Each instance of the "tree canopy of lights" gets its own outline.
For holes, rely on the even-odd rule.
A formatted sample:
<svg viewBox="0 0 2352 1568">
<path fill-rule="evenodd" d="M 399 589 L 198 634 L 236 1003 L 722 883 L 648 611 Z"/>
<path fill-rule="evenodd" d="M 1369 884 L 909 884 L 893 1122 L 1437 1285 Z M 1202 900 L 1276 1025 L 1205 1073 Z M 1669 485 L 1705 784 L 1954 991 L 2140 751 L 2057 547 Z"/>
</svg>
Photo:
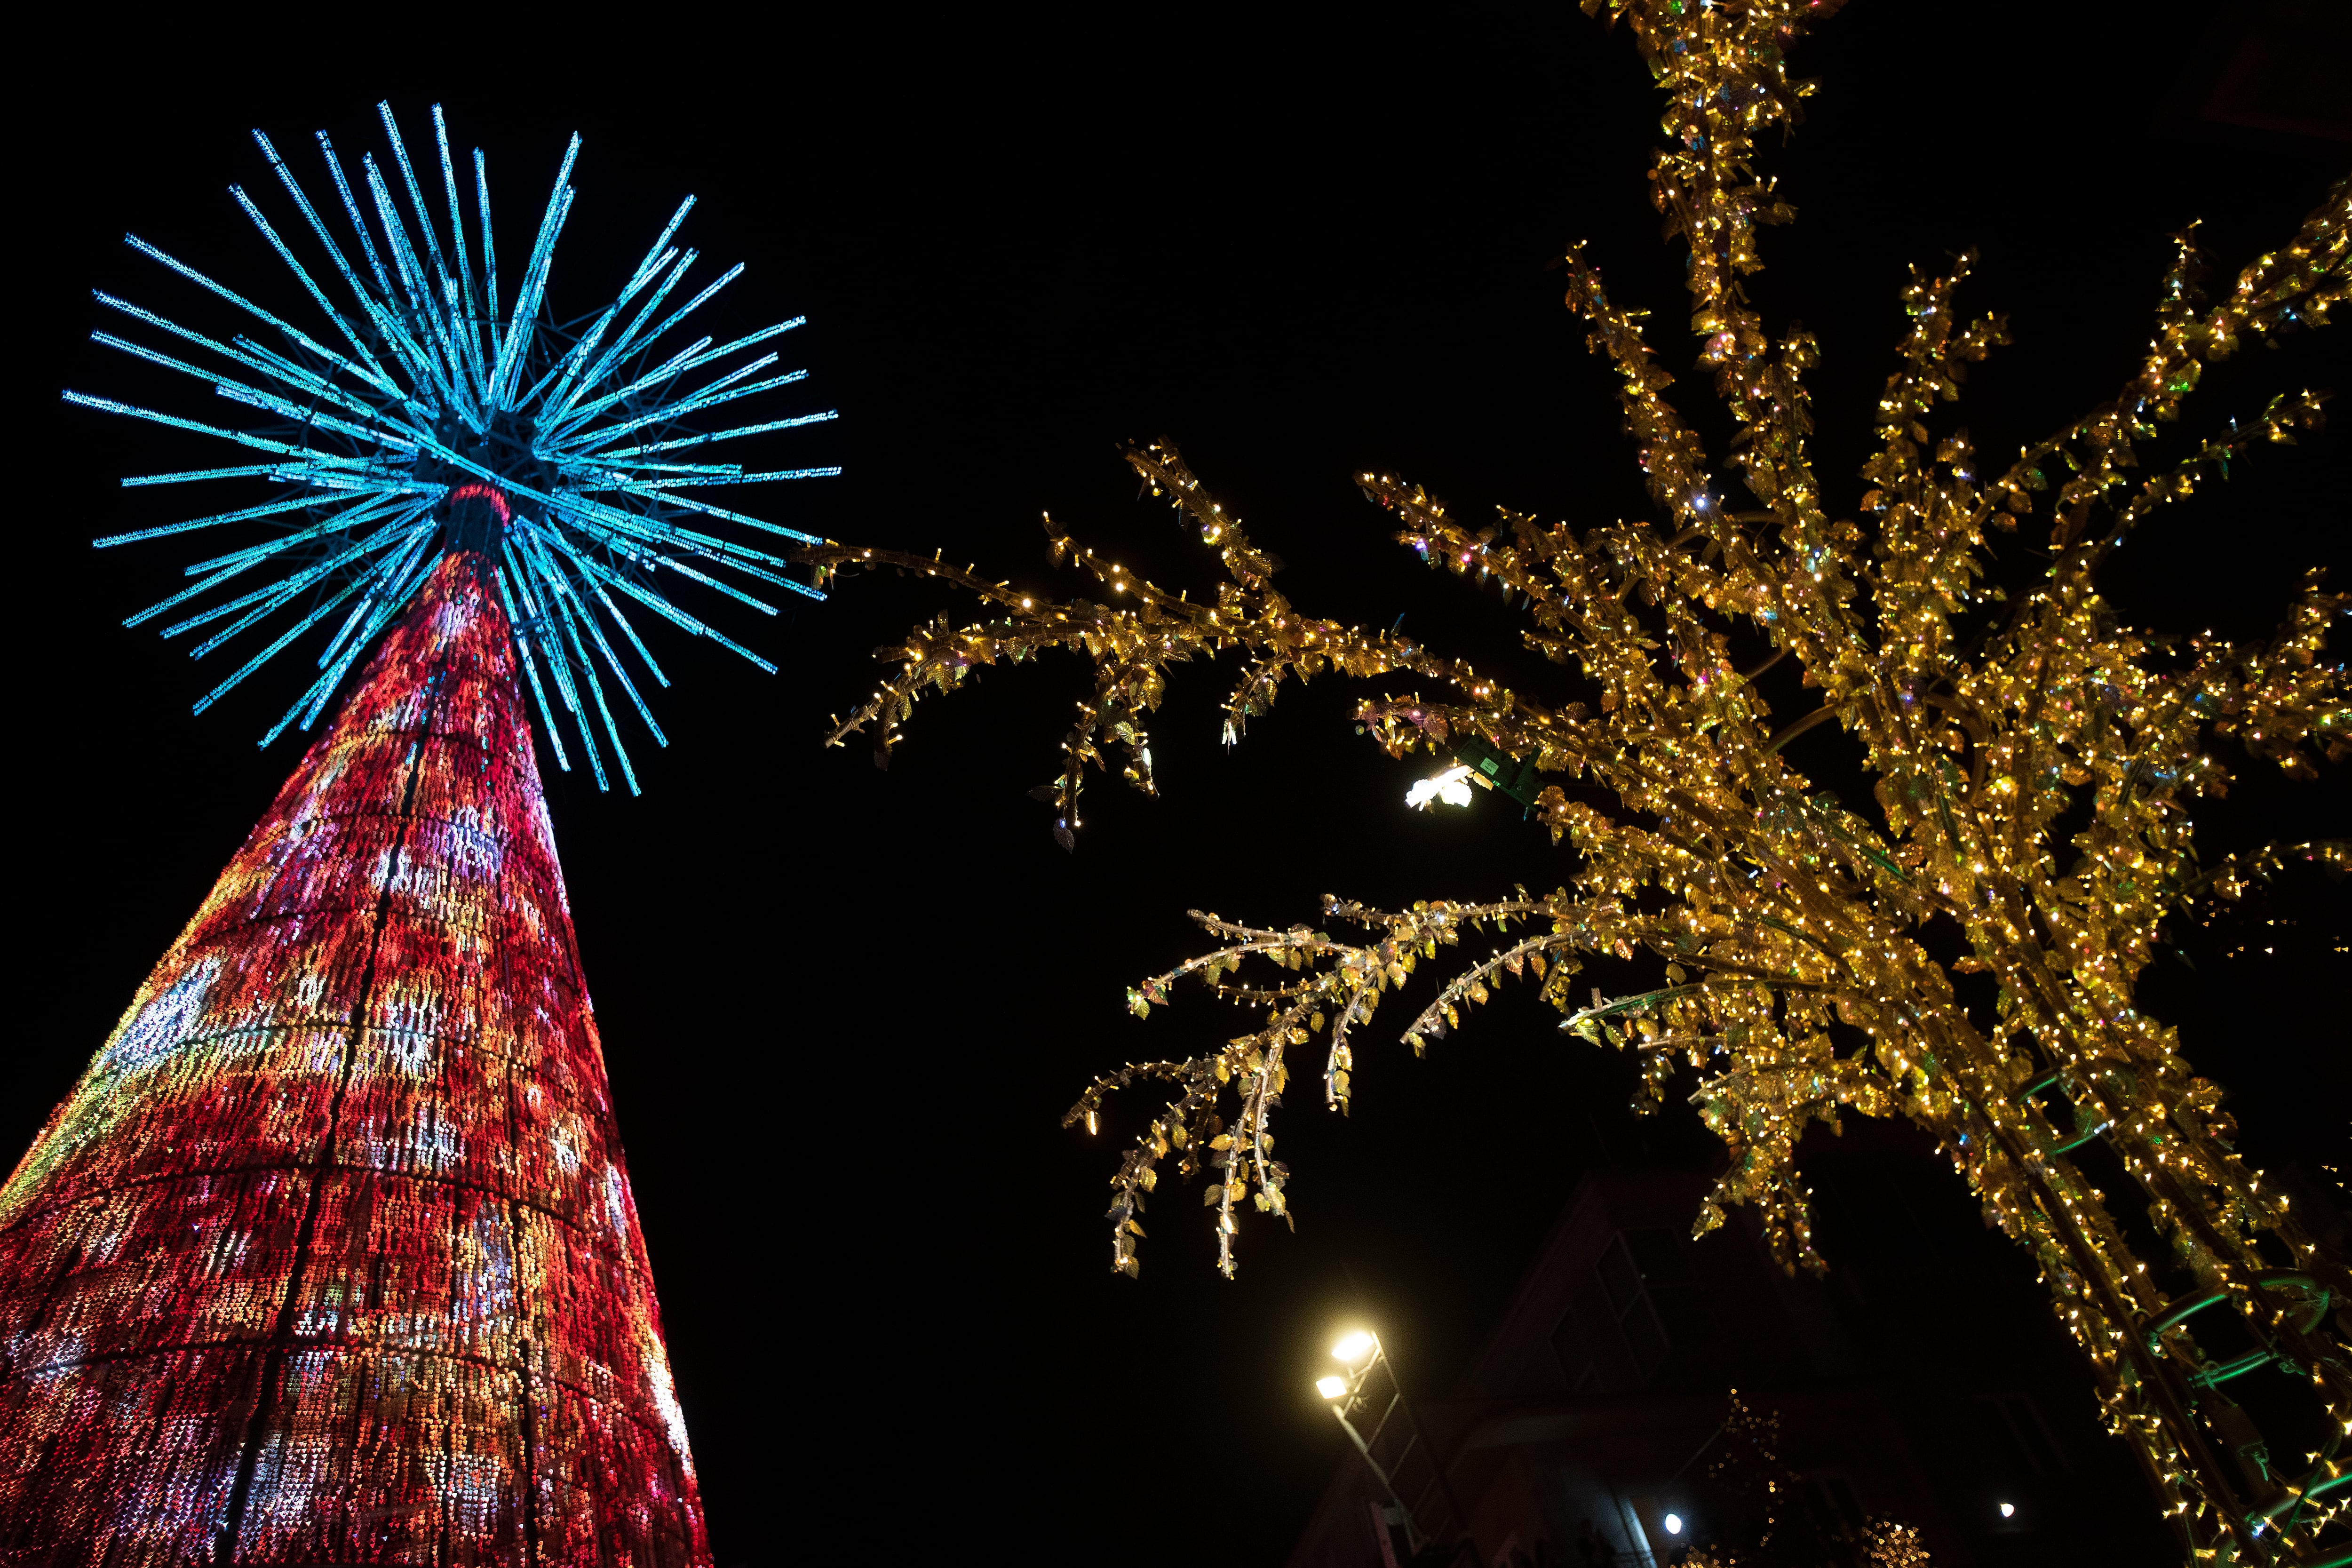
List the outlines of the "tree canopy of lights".
<svg viewBox="0 0 2352 1568">
<path fill-rule="evenodd" d="M 1821 1270 L 1794 1151 L 1806 1127 L 1850 1114 L 1907 1118 L 1928 1132 L 2001 1231 L 2032 1254 L 2122 1437 L 2196 1561 L 2335 1563 L 2346 1522 L 2352 1362 L 2326 1327 L 2352 1279 L 2235 1152 L 2221 1094 L 2134 996 L 2160 926 L 2301 858 L 2341 875 L 2346 842 L 2285 844 L 2200 863 L 2189 802 L 2225 785 L 2217 741 L 2299 779 L 2347 754 L 2346 672 L 2324 644 L 2348 601 L 2311 573 L 2266 642 L 2133 630 L 2100 597 L 2100 569 L 2137 527 L 2262 448 L 2319 425 L 2319 396 L 2288 389 L 2160 468 L 2146 450 L 2188 407 L 2203 369 L 2291 329 L 2319 330 L 2347 293 L 2348 180 L 2269 251 L 2212 285 L 2191 233 L 2179 237 L 2147 352 L 2111 397 L 2011 458 L 1978 451 L 1948 414 L 1970 368 L 2008 342 L 2002 317 L 1959 312 L 1966 257 L 1902 289 L 1903 330 L 1854 500 L 1834 500 L 1809 457 L 1811 335 L 1767 324 L 1742 283 L 1761 267 L 1758 230 L 1792 216 L 1756 163 L 1762 137 L 1789 132 L 1812 86 L 1789 76 L 1784 55 L 1835 3 L 1607 0 L 1608 21 L 1626 23 L 1668 106 L 1650 192 L 1686 261 L 1698 368 L 1736 429 L 1714 455 L 1677 407 L 1646 326 L 1577 247 L 1566 254 L 1567 302 L 1612 370 L 1654 515 L 1580 531 L 1511 511 L 1476 527 L 1402 478 L 1359 476 L 1407 548 L 1498 595 L 1531 647 L 1564 668 L 1553 691 L 1523 691 L 1412 637 L 1315 616 L 1276 590 L 1274 563 L 1169 443 L 1133 447 L 1126 458 L 1214 553 L 1225 579 L 1208 595 L 1166 592 L 1047 525 L 1053 549 L 1101 583 L 1107 602 L 1049 602 L 916 556 L 830 545 L 802 553 L 826 574 L 887 563 L 950 580 L 984 600 L 983 619 L 920 625 L 894 650 L 897 670 L 832 739 L 870 727 L 883 761 L 924 689 L 952 690 L 975 668 L 1069 649 L 1094 668 L 1049 797 L 1066 848 L 1089 764 L 1154 791 L 1147 724 L 1171 663 L 1237 651 L 1244 665 L 1223 710 L 1228 741 L 1271 706 L 1282 681 L 1333 674 L 1417 685 L 1363 700 L 1356 719 L 1391 756 L 1427 750 L 1444 764 L 1415 804 L 1470 778 L 1529 803 L 1573 868 L 1556 890 L 1390 910 L 1329 898 L 1322 928 L 1255 926 L 1196 913 L 1215 949 L 1139 984 L 1129 999 L 1140 1016 L 1193 979 L 1252 1016 L 1245 1032 L 1187 1058 L 1132 1063 L 1097 1080 L 1068 1114 L 1092 1130 L 1112 1091 L 1152 1081 L 1168 1095 L 1113 1178 L 1111 1263 L 1128 1273 L 1165 1163 L 1201 1174 L 1226 1273 L 1245 1210 L 1289 1215 L 1271 1123 L 1304 1052 L 1326 1105 L 1345 1110 L 1358 1044 L 1383 997 L 1423 963 L 1452 964 L 1402 1036 L 1417 1054 L 1509 980 L 1535 984 L 1577 1037 L 1637 1054 L 1653 1100 L 1682 1062 L 1700 1070 L 1696 1106 L 1729 1153 L 1696 1231 L 1750 1204 L 1786 1268 Z M 2333 1435 L 2316 1454 L 2272 1450 L 2230 1386 L 2254 1371 L 2307 1384 Z M 1862 753 L 1873 799 L 1840 799 L 1801 771 L 1789 742 L 1831 724 Z M 1735 628 L 1800 668 L 1811 710 L 1777 712 L 1731 652 Z M 1576 984 L 1588 957 L 1663 958 L 1664 986 L 1612 999 Z M 1995 531 L 2047 551 L 2047 574 L 2014 594 L 1985 581 Z M 2110 1144 L 2136 1190 L 2108 1197 L 2072 1155 L 2093 1139 Z M 2170 1255 L 2141 1257 L 2116 1215 L 2146 1204 Z M 1954 976 L 1990 975 L 1998 1002 L 1968 1006 Z"/>
</svg>

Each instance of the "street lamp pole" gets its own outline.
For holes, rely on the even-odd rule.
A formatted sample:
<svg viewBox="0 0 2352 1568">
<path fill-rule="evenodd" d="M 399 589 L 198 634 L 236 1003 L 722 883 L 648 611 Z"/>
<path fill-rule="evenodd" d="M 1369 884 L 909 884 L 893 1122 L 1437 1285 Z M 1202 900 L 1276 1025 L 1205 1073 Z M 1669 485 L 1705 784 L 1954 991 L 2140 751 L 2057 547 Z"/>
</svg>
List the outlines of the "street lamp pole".
<svg viewBox="0 0 2352 1568">
<path fill-rule="evenodd" d="M 1345 1372 L 1318 1379 L 1316 1385 L 1404 1526 L 1409 1550 L 1416 1554 L 1452 1531 L 1469 1547 L 1473 1568 L 1479 1568 L 1479 1556 L 1438 1457 L 1424 1439 L 1379 1337 L 1367 1330 L 1346 1335 L 1332 1351 Z M 1409 1502 L 1405 1497 L 1407 1467 L 1418 1456 L 1430 1473 Z M 1392 1433 L 1402 1434 L 1402 1442 L 1385 1466 L 1375 1450 Z M 1441 1508 L 1433 1529 L 1422 1522 L 1433 1499 Z M 1371 1427 L 1369 1436 L 1358 1425 L 1357 1416 L 1370 1416 Z M 1385 1380 L 1385 1402 L 1376 1383 L 1376 1374 Z"/>
</svg>

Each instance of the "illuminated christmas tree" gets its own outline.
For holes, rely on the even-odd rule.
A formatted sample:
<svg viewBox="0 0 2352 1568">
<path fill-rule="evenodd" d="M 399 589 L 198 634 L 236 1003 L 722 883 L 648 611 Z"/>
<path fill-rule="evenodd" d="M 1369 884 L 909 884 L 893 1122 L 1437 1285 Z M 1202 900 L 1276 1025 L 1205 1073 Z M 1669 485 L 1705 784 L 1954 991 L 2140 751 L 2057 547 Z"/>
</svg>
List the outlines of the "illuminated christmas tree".
<svg viewBox="0 0 2352 1568">
<path fill-rule="evenodd" d="M 831 417 L 806 414 L 714 429 L 697 417 L 730 400 L 801 379 L 749 351 L 796 322 L 715 345 L 675 330 L 741 268 L 674 302 L 695 254 L 671 246 L 688 200 L 608 309 L 563 323 L 546 303 L 551 254 L 572 205 L 572 141 L 515 297 L 500 294 L 483 158 L 474 155 L 474 252 L 438 109 L 433 113 L 448 226 L 438 229 L 388 109 L 383 115 L 408 211 L 372 157 L 361 163 L 373 230 L 331 145 L 320 142 L 350 226 L 338 237 L 267 140 L 256 135 L 315 244 L 307 265 L 241 190 L 234 193 L 323 315 L 314 335 L 134 238 L 131 243 L 241 316 L 234 335 L 205 333 L 103 294 L 141 339 L 99 338 L 266 417 L 230 428 L 73 393 L 69 400 L 239 444 L 258 463 L 126 479 L 126 486 L 266 479 L 274 500 L 99 541 L 101 545 L 257 523 L 264 540 L 189 567 L 195 585 L 131 621 L 180 614 L 163 635 L 267 640 L 198 710 L 316 629 L 314 678 L 270 735 L 312 725 L 354 667 L 358 682 L 0 1194 L 0 1556 L 13 1562 L 148 1564 L 349 1562 L 693 1565 L 709 1561 L 699 1501 L 533 751 L 521 686 L 530 684 L 554 754 L 569 766 L 557 705 L 603 784 L 606 748 L 635 789 L 604 678 L 661 737 L 615 644 L 667 685 L 615 593 L 695 633 L 728 641 L 667 596 L 672 577 L 774 611 L 712 572 L 801 590 L 780 558 L 704 530 L 791 531 L 677 493 L 683 488 L 828 473 L 675 461 L 689 449 Z M 334 306 L 313 275 L 324 261 L 349 297 Z"/>
<path fill-rule="evenodd" d="M 1303 1048 L 1327 1105 L 1345 1109 L 1363 1026 L 1385 994 L 1444 949 L 1494 932 L 1402 1033 L 1418 1053 L 1511 978 L 1537 984 L 1575 1036 L 1639 1055 L 1651 1102 L 1679 1070 L 1729 1160 L 1698 1230 L 1750 1203 L 1787 1267 L 1817 1268 L 1797 1141 L 1846 1113 L 1906 1117 L 1929 1133 L 1997 1226 L 2035 1257 L 2117 1436 L 2130 1445 L 2191 1561 L 2313 1563 L 2345 1560 L 2352 1421 L 2352 1273 L 2237 1154 L 2221 1096 L 2136 994 L 2160 929 L 2296 862 L 2342 874 L 2343 839 L 2283 844 L 2200 861 L 2188 803 L 2227 784 L 2218 742 L 2301 779 L 2352 752 L 2345 667 L 2326 647 L 2348 603 L 2313 573 L 2267 641 L 2136 631 L 2100 597 L 2100 571 L 2137 524 L 2320 420 L 2319 394 L 2294 388 L 2228 421 L 2175 462 L 2155 449 L 2209 366 L 2288 330 L 2320 330 L 2352 289 L 2352 181 L 2339 183 L 2284 243 L 2212 289 L 2190 234 L 2161 286 L 2151 344 L 2116 395 L 2011 460 L 1979 452 L 1942 408 L 2008 333 L 2000 317 L 1955 314 L 1967 259 L 1904 290 L 1908 326 L 1876 413 L 1873 454 L 1851 495 L 1813 470 L 1807 333 L 1769 331 L 1742 284 L 1761 265 L 1756 230 L 1792 216 L 1755 163 L 1812 89 L 1787 75 L 1786 55 L 1834 0 L 1615 0 L 1667 102 L 1651 194 L 1686 253 L 1697 368 L 1729 413 L 1732 438 L 1715 457 L 1674 403 L 1643 323 L 1578 247 L 1565 256 L 1568 303 L 1612 366 L 1655 516 L 1579 530 L 1506 510 L 1493 526 L 1465 525 L 1417 486 L 1372 471 L 1358 479 L 1411 550 L 1500 595 L 1528 646 L 1564 668 L 1549 690 L 1528 692 L 1395 630 L 1363 629 L 1299 610 L 1274 587 L 1275 563 L 1165 442 L 1130 449 L 1129 462 L 1216 554 L 1226 578 L 1207 592 L 1162 590 L 1048 526 L 1055 552 L 1094 575 L 1105 602 L 1047 600 L 919 556 L 831 546 L 798 553 L 836 573 L 887 564 L 957 584 L 984 601 L 983 619 L 917 626 L 888 680 L 832 738 L 871 726 L 882 759 L 925 689 L 953 690 L 976 668 L 1067 649 L 1093 666 L 1049 798 L 1059 841 L 1073 843 L 1085 769 L 1117 764 L 1135 788 L 1155 791 L 1148 725 L 1171 664 L 1238 650 L 1245 667 L 1224 708 L 1229 742 L 1295 677 L 1386 679 L 1356 720 L 1391 756 L 1427 750 L 1441 763 L 1411 804 L 1467 803 L 1481 785 L 1528 808 L 1574 856 L 1557 891 L 1385 910 L 1329 899 L 1322 929 L 1197 919 L 1221 945 L 1132 992 L 1140 1016 L 1192 977 L 1254 1016 L 1241 1034 L 1184 1058 L 1132 1064 L 1096 1082 L 1069 1114 L 1094 1130 L 1111 1090 L 1151 1080 L 1170 1089 L 1114 1177 L 1112 1264 L 1132 1273 L 1144 1209 L 1169 1161 L 1204 1186 L 1226 1271 L 1243 1213 L 1290 1211 L 1269 1127 Z M 2326 1436 L 2313 1452 L 2270 1441 L 2231 1394 L 2248 1376 L 2284 1381 Z M 1659 981 L 1633 996 L 1577 994 L 1586 961 L 1643 955 Z M 1869 794 L 1843 799 L 1791 760 L 1841 734 Z M 1993 584 L 1988 538 L 2024 531 L 2049 567 L 2021 587 Z M 2130 1188 L 2102 1192 L 2075 1152 L 2103 1140 Z M 1799 673 L 1801 708 L 1777 713 L 1759 680 Z M 2143 1210 L 2162 1242 L 2133 1239 Z"/>
</svg>

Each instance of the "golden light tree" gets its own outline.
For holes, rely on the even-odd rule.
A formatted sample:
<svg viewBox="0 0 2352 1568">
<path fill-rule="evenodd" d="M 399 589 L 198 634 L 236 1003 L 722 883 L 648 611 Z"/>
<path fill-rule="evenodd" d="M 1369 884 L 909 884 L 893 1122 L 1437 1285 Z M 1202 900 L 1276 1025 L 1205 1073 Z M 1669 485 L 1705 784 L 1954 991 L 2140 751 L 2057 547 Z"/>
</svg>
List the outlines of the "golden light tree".
<svg viewBox="0 0 2352 1568">
<path fill-rule="evenodd" d="M 1731 1156 L 1696 1230 L 1750 1203 L 1785 1266 L 1820 1270 L 1794 1151 L 1806 1126 L 1850 1112 L 1907 1118 L 1929 1132 L 2004 1233 L 2032 1251 L 2104 1402 L 2194 1562 L 2317 1564 L 2347 1557 L 2352 1277 L 2234 1152 L 2221 1094 L 2134 997 L 2162 922 L 2302 858 L 2341 875 L 2345 841 L 2282 845 L 2200 864 L 2189 802 L 2226 784 L 2217 742 L 2301 778 L 2352 750 L 2345 667 L 2324 646 L 2352 602 L 2312 573 L 2266 643 L 2158 636 L 2122 626 L 2099 593 L 2100 570 L 2135 527 L 2252 450 L 2318 426 L 2318 395 L 2284 392 L 2158 472 L 2143 466 L 2208 367 L 2288 326 L 2321 328 L 2352 286 L 2352 181 L 2339 183 L 2287 241 L 2209 292 L 2192 234 L 2179 237 L 2146 354 L 2116 395 L 2006 463 L 1979 453 L 1945 415 L 1971 366 L 2007 340 L 2000 317 L 1954 314 L 1968 258 L 1903 290 L 1907 322 L 1853 504 L 1833 503 L 1809 458 L 1811 336 L 1768 331 L 1741 283 L 1759 268 L 1756 229 L 1791 216 L 1753 165 L 1759 136 L 1790 129 L 1811 86 L 1789 77 L 1783 56 L 1834 0 L 1613 0 L 1668 103 L 1650 185 L 1669 233 L 1685 241 L 1698 361 L 1736 429 L 1715 458 L 1671 402 L 1641 313 L 1613 298 L 1580 248 L 1567 254 L 1568 302 L 1612 367 L 1656 515 L 1580 531 L 1509 511 L 1476 528 L 1401 479 L 1360 476 L 1406 545 L 1522 607 L 1527 645 L 1570 669 L 1558 698 L 1521 691 L 1410 637 L 1315 617 L 1276 591 L 1274 563 L 1164 442 L 1126 455 L 1217 556 L 1225 579 L 1200 602 L 1150 584 L 1047 525 L 1055 553 L 1094 574 L 1106 600 L 1051 602 L 921 556 L 828 544 L 803 553 L 824 575 L 887 565 L 950 581 L 984 601 L 982 619 L 919 626 L 894 650 L 898 671 L 831 738 L 871 728 L 881 762 L 923 691 L 954 689 L 973 668 L 1068 649 L 1094 668 L 1049 796 L 1067 847 L 1089 764 L 1154 790 L 1147 725 L 1171 663 L 1237 650 L 1244 668 L 1224 707 L 1228 740 L 1272 705 L 1281 682 L 1328 673 L 1417 684 L 1362 702 L 1357 721 L 1393 756 L 1424 748 L 1449 764 L 1416 795 L 1465 798 L 1479 784 L 1524 800 L 1575 854 L 1554 892 L 1388 910 L 1328 899 L 1324 930 L 1195 918 L 1218 945 L 1130 993 L 1143 1016 L 1189 977 L 1253 1015 L 1248 1030 L 1188 1058 L 1130 1064 L 1094 1083 L 1069 1114 L 1092 1128 L 1112 1090 L 1152 1080 L 1169 1096 L 1114 1177 L 1112 1263 L 1133 1273 L 1141 1216 L 1167 1161 L 1206 1184 L 1225 1271 L 1246 1209 L 1287 1215 L 1271 1124 L 1299 1051 L 1320 1047 L 1323 1100 L 1344 1110 L 1359 1035 L 1387 992 L 1478 932 L 1497 944 L 1456 964 L 1402 1036 L 1418 1053 L 1510 977 L 1536 984 L 1578 1037 L 1639 1054 L 1653 1099 L 1683 1062 L 1701 1071 L 1695 1104 Z M 2308 1384 L 2329 1435 L 2315 1453 L 2273 1452 L 2226 1385 L 2263 1367 Z M 1841 800 L 1790 762 L 1790 741 L 1833 723 L 1860 752 L 1874 799 Z M 1733 657 L 1733 633 L 1794 662 L 1818 707 L 1778 714 Z M 1664 960 L 1664 987 L 1614 999 L 1576 994 L 1583 960 L 1641 952 Z M 2020 529 L 2047 550 L 2047 574 L 2010 594 L 1987 583 L 1988 534 Z M 2103 1194 L 2072 1155 L 2095 1138 L 2111 1145 L 2135 1191 Z M 2145 1204 L 2165 1249 L 2136 1248 L 2118 1215 Z M 1953 976 L 1990 975 L 1998 999 L 1971 1008 Z"/>
</svg>

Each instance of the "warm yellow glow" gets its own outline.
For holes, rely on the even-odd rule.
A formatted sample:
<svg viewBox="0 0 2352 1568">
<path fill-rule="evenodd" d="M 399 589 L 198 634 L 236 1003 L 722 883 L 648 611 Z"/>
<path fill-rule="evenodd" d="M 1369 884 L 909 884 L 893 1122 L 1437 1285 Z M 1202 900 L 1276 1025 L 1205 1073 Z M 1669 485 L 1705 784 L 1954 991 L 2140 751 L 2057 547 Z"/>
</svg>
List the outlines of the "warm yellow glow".
<svg viewBox="0 0 2352 1568">
<path fill-rule="evenodd" d="M 1317 1381 L 1316 1387 L 1318 1394 L 1327 1400 L 1339 1400 L 1349 1392 L 1346 1379 L 1337 1376 L 1326 1376 Z"/>
<path fill-rule="evenodd" d="M 1197 1055 L 1106 1071 L 1068 1115 L 1090 1122 L 1108 1094 L 1149 1082 L 1165 1097 L 1112 1180 L 1110 1265 L 1130 1274 L 1163 1163 L 1198 1181 L 1228 1276 L 1245 1215 L 1292 1218 L 1271 1122 L 1310 1078 L 1331 1110 L 1350 1106 L 1359 1047 L 1444 1041 L 1512 980 L 1528 983 L 1578 1039 L 1636 1058 L 1644 1109 L 1686 1095 L 1727 1154 L 1696 1229 L 1745 1204 L 1785 1268 L 1822 1271 L 1799 1141 L 1851 1115 L 1907 1119 L 1936 1144 L 1993 1226 L 2031 1255 L 2100 1385 L 2106 1426 L 2133 1447 L 2199 1561 L 2234 1559 L 2256 1532 L 2194 1416 L 2156 1393 L 2210 1357 L 2197 1339 L 2231 1321 L 2309 1374 L 2331 1429 L 2352 1430 L 2352 1384 L 2321 1321 L 2345 1287 L 2306 1226 L 2242 1158 L 2223 1095 L 2137 990 L 2163 932 L 2289 868 L 2342 873 L 2352 855 L 2344 836 L 2227 852 L 2199 837 L 2234 770 L 2273 766 L 2299 780 L 2352 754 L 2341 627 L 2352 596 L 2307 574 L 2272 635 L 2243 641 L 2136 630 L 2104 596 L 2103 567 L 2137 529 L 2320 425 L 2320 395 L 2291 388 L 2175 437 L 2203 371 L 2284 330 L 2322 330 L 2352 274 L 2352 182 L 2341 183 L 2270 252 L 2210 281 L 2193 231 L 2177 236 L 2153 330 L 2116 388 L 2084 388 L 2085 414 L 2007 459 L 1973 447 L 1957 401 L 1972 369 L 2009 341 L 2002 316 L 1967 313 L 1968 256 L 1910 275 L 1888 317 L 1897 353 L 1865 429 L 1860 484 L 1816 469 L 1815 339 L 1759 311 L 1760 227 L 1793 216 L 1756 166 L 1797 120 L 1788 52 L 1835 5 L 1800 0 L 1695 6 L 1582 0 L 1626 22 L 1667 103 L 1651 186 L 1681 262 L 1699 348 L 1649 341 L 1658 323 L 1575 246 L 1559 263 L 1570 310 L 1617 378 L 1618 411 L 1648 488 L 1649 516 L 1551 523 L 1518 510 L 1467 519 L 1404 479 L 1360 474 L 1384 532 L 1484 595 L 1496 627 L 1555 661 L 1522 692 L 1391 624 L 1320 620 L 1274 587 L 1277 565 L 1165 441 L 1129 447 L 1128 463 L 1204 542 L 1221 578 L 1197 605 L 1108 563 L 1047 522 L 1055 559 L 1093 577 L 1087 598 L 1029 601 L 967 576 L 981 617 L 927 621 L 890 651 L 897 672 L 831 739 L 871 727 L 882 761 L 919 699 L 988 668 L 1069 652 L 1094 669 L 1045 798 L 1066 849 L 1091 764 L 1155 795 L 1148 728 L 1173 667 L 1238 656 L 1222 721 L 1231 744 L 1296 681 L 1358 681 L 1354 724 L 1392 760 L 1431 759 L 1410 803 L 1468 802 L 1470 746 L 1539 783 L 1528 814 L 1560 847 L 1505 898 L 1377 907 L 1335 896 L 1287 926 L 1194 915 L 1213 947 L 1129 991 L 1139 1017 L 1192 982 L 1247 1016 Z M 2253 537 L 2209 513 L 2167 526 L 2180 574 Z M 921 558 L 824 543 L 792 552 L 823 569 L 932 570 Z M 2283 1556 L 2312 1551 L 2341 1503 L 2265 1519 Z M 2222 1296 L 2151 1341 L 2171 1268 Z M 1647 966 L 1635 994 L 1603 997 L 1582 970 L 1591 962 Z M 1717 453 L 1689 409 L 1712 388 L 1731 435 Z M 2109 1198 L 2071 1152 L 2088 1142 L 2128 1186 Z M 1400 1032 L 1370 1019 L 1438 971 Z M 1915 1538 L 1888 1524 L 1881 1561 L 1925 1562 Z M 2162 1232 L 2153 1271 L 2135 1251 L 2140 1213 Z M 1919 199 L 1963 211 L 1965 196 L 1928 175 Z M 1258 826 L 1235 811 L 1226 838 L 1245 857 Z M 1391 875 L 1377 841 L 1362 847 L 1367 882 Z M 1066 910 L 1071 920 L 1131 919 L 1124 906 Z M 1131 886 L 1146 896 L 1166 868 L 1142 863 Z"/>
<path fill-rule="evenodd" d="M 1455 765 L 1413 784 L 1407 793 L 1406 803 L 1410 807 L 1425 810 L 1433 800 L 1458 806 L 1468 806 L 1473 797 L 1467 782 L 1473 771 L 1465 765 Z"/>
<path fill-rule="evenodd" d="M 1370 1354 L 1378 1343 L 1375 1337 L 1368 1331 L 1358 1331 L 1346 1335 L 1333 1348 L 1331 1355 L 1346 1363 L 1353 1364 Z"/>
</svg>

